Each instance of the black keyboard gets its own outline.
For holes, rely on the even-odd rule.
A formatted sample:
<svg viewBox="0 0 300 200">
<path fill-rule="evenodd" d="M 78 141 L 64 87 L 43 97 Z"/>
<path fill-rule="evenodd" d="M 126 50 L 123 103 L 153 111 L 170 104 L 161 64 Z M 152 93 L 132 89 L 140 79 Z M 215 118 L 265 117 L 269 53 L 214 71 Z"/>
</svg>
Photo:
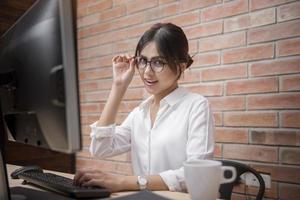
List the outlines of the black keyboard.
<svg viewBox="0 0 300 200">
<path fill-rule="evenodd" d="M 31 183 L 35 185 L 61 194 L 67 196 L 77 198 L 99 198 L 106 197 L 110 196 L 110 192 L 107 189 L 99 187 L 87 187 L 77 186 L 73 184 L 73 180 L 72 179 L 61 176 L 51 173 L 46 173 L 35 171 L 30 171 L 26 172 L 23 172 L 18 175 L 18 178 L 22 179 L 27 183 Z"/>
</svg>

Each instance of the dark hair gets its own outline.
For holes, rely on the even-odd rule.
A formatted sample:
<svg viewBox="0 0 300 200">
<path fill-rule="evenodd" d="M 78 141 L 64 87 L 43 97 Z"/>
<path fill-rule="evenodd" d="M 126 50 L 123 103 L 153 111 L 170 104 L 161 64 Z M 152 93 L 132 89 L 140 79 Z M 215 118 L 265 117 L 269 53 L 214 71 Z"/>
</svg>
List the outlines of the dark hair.
<svg viewBox="0 0 300 200">
<path fill-rule="evenodd" d="M 179 69 L 179 74 L 178 78 L 182 75 L 182 70 L 179 64 L 186 63 L 186 69 L 194 62 L 188 52 L 189 50 L 188 41 L 185 34 L 181 28 L 171 23 L 158 23 L 155 24 L 143 34 L 138 43 L 135 52 L 135 56 L 140 56 L 143 49 L 147 44 L 151 42 L 155 42 L 159 55 L 165 58 L 171 70 L 177 75 Z"/>
</svg>

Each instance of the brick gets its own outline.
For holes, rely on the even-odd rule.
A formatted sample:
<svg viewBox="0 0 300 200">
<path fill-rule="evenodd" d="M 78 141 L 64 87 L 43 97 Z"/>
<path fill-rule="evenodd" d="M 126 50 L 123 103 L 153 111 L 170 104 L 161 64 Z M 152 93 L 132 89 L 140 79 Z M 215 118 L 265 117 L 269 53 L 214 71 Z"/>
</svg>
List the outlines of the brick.
<svg viewBox="0 0 300 200">
<path fill-rule="evenodd" d="M 216 21 L 208 23 L 202 24 L 198 24 L 194 26 L 190 27 L 190 26 L 185 28 L 184 30 L 186 35 L 188 39 L 200 38 L 202 37 L 214 35 L 222 33 L 223 26 L 223 22 L 220 20 L 218 21 Z"/>
<path fill-rule="evenodd" d="M 81 95 L 81 101 L 82 103 L 85 102 L 103 101 L 106 101 L 108 97 L 109 93 L 109 91 L 100 91 L 96 92 L 92 92 L 86 93 Z"/>
<path fill-rule="evenodd" d="M 106 68 L 96 69 L 94 69 L 83 71 L 82 70 L 79 74 L 79 80 L 89 80 L 103 78 L 111 78 L 112 76 L 112 68 L 110 67 Z"/>
<path fill-rule="evenodd" d="M 102 12 L 101 11 L 100 17 L 101 21 L 112 20 L 118 18 L 116 17 L 120 17 L 126 15 L 126 6 L 125 5 L 114 7 L 113 8 Z"/>
<path fill-rule="evenodd" d="M 126 92 L 123 98 L 123 100 L 141 100 L 143 99 L 143 95 L 144 91 L 142 88 L 129 88 Z"/>
<path fill-rule="evenodd" d="M 80 92 L 92 91 L 101 90 L 110 89 L 112 84 L 112 79 L 103 79 L 101 80 L 85 82 L 80 83 Z"/>
<path fill-rule="evenodd" d="M 131 39 L 133 40 L 126 40 L 118 42 L 113 44 L 113 53 L 115 54 L 120 53 L 124 53 L 130 51 L 134 51 L 138 42 L 136 39 Z"/>
<path fill-rule="evenodd" d="M 175 16 L 176 17 L 166 18 L 162 19 L 162 22 L 166 23 L 168 22 L 176 24 L 178 26 L 183 27 L 189 25 L 196 24 L 200 22 L 200 16 L 198 11 L 193 11 L 195 12 L 190 12 Z"/>
<path fill-rule="evenodd" d="M 188 90 L 192 92 L 198 93 L 205 96 L 221 96 L 223 93 L 223 88 L 222 84 L 218 83 L 214 83 L 210 84 L 200 84 L 196 86 L 193 86 L 187 87 Z"/>
<path fill-rule="evenodd" d="M 82 123 L 81 128 L 82 135 L 86 137 L 90 137 L 90 134 L 91 130 L 89 126 L 91 124 L 83 124 Z"/>
<path fill-rule="evenodd" d="M 272 44 L 265 44 L 261 45 L 258 45 L 232 49 L 224 51 L 223 56 L 223 63 L 227 64 L 230 63 L 243 62 L 248 61 L 252 61 L 264 59 L 273 58 L 274 54 L 274 45 Z"/>
<path fill-rule="evenodd" d="M 208 69 L 203 69 L 201 75 L 201 80 L 203 81 L 222 80 L 227 80 L 241 78 L 247 77 L 247 65 L 245 64 L 236 64 L 234 65 L 226 65 L 214 67 L 206 68 Z"/>
<path fill-rule="evenodd" d="M 203 53 L 197 54 L 193 57 L 194 63 L 193 61 L 193 66 L 197 67 L 198 66 L 202 66 L 200 67 L 207 66 L 208 66 L 220 64 L 220 53 L 218 52 L 211 52 L 207 53 Z"/>
<path fill-rule="evenodd" d="M 246 36 L 245 32 L 239 32 L 237 33 L 225 34 L 218 36 L 213 36 L 208 38 L 202 39 L 199 40 L 199 52 L 211 51 L 212 50 L 225 49 L 227 48 L 241 46 L 246 44 Z"/>
<path fill-rule="evenodd" d="M 275 129 L 274 130 L 270 129 L 252 129 L 250 135 L 250 140 L 252 144 L 256 144 L 275 145 L 296 146 L 300 146 L 300 131 L 295 130 L 291 130 Z"/>
<path fill-rule="evenodd" d="M 93 4 L 88 7 L 87 15 L 88 14 L 97 13 L 101 13 L 101 11 L 105 10 L 112 7 L 112 0 L 104 0 L 102 1 L 98 1 L 98 2 Z"/>
<path fill-rule="evenodd" d="M 191 0 L 184 0 L 180 1 L 181 12 L 182 10 L 183 12 L 191 10 L 196 9 L 202 8 L 214 5 L 221 3 L 222 3 L 222 0 L 203 0 L 199 1 Z"/>
<path fill-rule="evenodd" d="M 157 0 L 133 0 L 127 3 L 127 13 L 129 14 L 140 11 L 144 10 L 149 9 L 158 5 L 158 4 Z"/>
<path fill-rule="evenodd" d="M 101 33 L 111 30 L 113 26 L 111 22 L 104 22 L 106 23 L 102 23 L 96 24 L 92 26 L 84 27 L 80 29 L 78 29 L 77 36 L 79 39 L 95 35 Z"/>
<path fill-rule="evenodd" d="M 249 198 L 247 196 L 235 193 L 232 193 L 231 199 L 234 200 L 246 200 Z"/>
<path fill-rule="evenodd" d="M 82 17 L 95 13 L 100 13 L 102 11 L 112 7 L 112 0 L 102 0 L 104 1 L 99 1 L 95 3 L 96 2 L 90 1 L 78 2 L 77 4 L 78 6 L 77 11 L 77 15 L 78 17 Z"/>
<path fill-rule="evenodd" d="M 82 159 L 87 158 L 91 158 L 89 151 L 85 149 L 80 150 L 82 151 L 76 152 L 76 158 L 84 158 Z"/>
<path fill-rule="evenodd" d="M 249 30 L 248 35 L 248 43 L 251 44 L 261 42 L 271 41 L 279 39 L 283 39 L 285 38 L 292 37 L 300 35 L 300 20 L 294 20 L 292 21 L 284 22 L 259 28 Z"/>
<path fill-rule="evenodd" d="M 292 58 L 283 59 L 279 59 L 268 61 L 259 62 L 250 64 L 250 76 L 256 76 L 275 75 L 280 74 L 299 73 L 300 71 L 300 57 L 290 57 Z"/>
<path fill-rule="evenodd" d="M 126 4 L 128 0 L 113 0 L 113 5 L 116 6 L 122 5 L 126 5 Z"/>
<path fill-rule="evenodd" d="M 271 182 L 271 187 L 270 189 L 266 188 L 265 189 L 264 198 L 267 198 L 278 199 L 278 183 L 276 182 Z M 246 194 L 253 195 L 257 195 L 258 193 L 258 187 L 248 186 L 246 186 Z"/>
<path fill-rule="evenodd" d="M 108 45 L 103 45 L 86 49 L 80 50 L 78 53 L 79 60 L 80 59 L 85 59 L 94 57 L 107 55 L 112 53 L 112 45 L 110 44 L 106 44 Z"/>
<path fill-rule="evenodd" d="M 79 8 L 85 7 L 89 6 L 89 4 L 93 3 L 94 0 L 78 0 L 78 2 L 77 3 Z"/>
<path fill-rule="evenodd" d="M 250 9 L 251 11 L 264 8 L 277 6 L 278 5 L 283 4 L 287 2 L 294 1 L 292 0 L 250 0 Z"/>
<path fill-rule="evenodd" d="M 278 94 L 262 95 L 248 96 L 247 102 L 247 107 L 249 110 L 254 109 L 285 109 L 300 108 L 300 104 L 299 97 L 300 99 L 300 94 L 295 94 L 291 93 L 293 94 Z"/>
<path fill-rule="evenodd" d="M 207 8 L 202 11 L 201 19 L 204 21 L 209 21 L 222 18 L 240 14 L 248 11 L 248 1 L 246 0 L 237 0 L 235 1 L 227 2 L 223 4 Z"/>
<path fill-rule="evenodd" d="M 140 37 L 141 35 L 153 25 L 151 24 L 148 24 L 140 26 L 129 27 L 125 30 L 127 30 L 126 36 L 127 35 L 128 38 Z"/>
<path fill-rule="evenodd" d="M 229 159 L 230 159 L 251 160 L 275 163 L 278 161 L 278 157 L 277 148 L 275 147 L 271 147 L 254 145 L 224 144 L 223 146 L 223 150 L 224 158 Z"/>
<path fill-rule="evenodd" d="M 84 125 L 89 125 L 93 123 L 99 119 L 99 114 L 95 114 L 91 115 L 93 114 L 89 114 L 87 115 L 81 115 L 81 124 Z"/>
<path fill-rule="evenodd" d="M 222 112 L 213 112 L 215 126 L 222 126 L 223 124 L 223 117 Z"/>
<path fill-rule="evenodd" d="M 198 44 L 197 40 L 191 40 L 187 41 L 189 42 L 189 53 L 191 56 L 195 55 L 198 51 Z"/>
<path fill-rule="evenodd" d="M 229 126 L 238 127 L 236 126 L 245 127 L 278 127 L 278 122 L 277 113 L 275 112 L 228 112 L 224 113 L 224 124 L 225 126 Z"/>
<path fill-rule="evenodd" d="M 215 130 L 215 142 L 226 143 L 248 143 L 248 131 L 247 129 L 239 128 L 233 128 L 217 127 Z"/>
<path fill-rule="evenodd" d="M 113 22 L 111 22 L 112 26 L 111 30 L 119 29 L 143 23 L 144 19 L 144 16 L 142 12 L 142 14 L 138 13 L 139 14 L 130 15 L 119 18 Z M 99 31 L 100 33 L 100 30 Z"/>
<path fill-rule="evenodd" d="M 179 11 L 179 7 L 178 3 L 175 3 L 161 7 L 157 7 L 147 10 L 145 16 L 145 21 L 150 21 L 161 18 L 177 14 Z"/>
<path fill-rule="evenodd" d="M 104 68 L 110 66 L 111 68 L 112 62 L 112 56 L 110 55 L 106 56 L 104 56 L 95 58 L 91 58 L 83 60 L 79 60 L 79 66 L 78 66 L 80 71 L 83 71 L 89 69 L 101 68 L 104 67 Z"/>
<path fill-rule="evenodd" d="M 289 76 L 281 76 L 280 79 L 280 91 L 299 91 L 300 89 L 300 75 L 291 75 Z"/>
<path fill-rule="evenodd" d="M 91 142 L 91 140 L 90 136 L 83 136 L 83 134 L 81 138 L 82 140 L 82 145 L 85 147 L 89 147 Z"/>
<path fill-rule="evenodd" d="M 215 144 L 214 147 L 214 157 L 220 157 L 218 158 L 222 157 L 222 144 Z"/>
<path fill-rule="evenodd" d="M 209 98 L 209 102 L 210 100 L 212 110 L 217 111 L 243 110 L 245 109 L 245 97 L 239 96 L 235 96 L 237 97 L 215 97 Z"/>
<path fill-rule="evenodd" d="M 277 10 L 277 18 L 278 22 L 280 22 L 293 19 L 300 18 L 300 2 L 296 2 L 288 4 L 278 7 Z"/>
<path fill-rule="evenodd" d="M 300 54 L 300 39 L 298 38 L 294 39 L 290 39 L 277 42 L 276 47 L 276 55 L 280 57 L 283 56 L 295 55 Z"/>
<path fill-rule="evenodd" d="M 227 82 L 226 89 L 226 93 L 227 95 L 244 94 L 259 93 L 274 92 L 278 91 L 278 78 L 274 77 L 270 77 L 272 78 L 263 78 L 255 79 L 239 80 L 231 81 Z"/>
<path fill-rule="evenodd" d="M 295 166 L 273 165 L 253 164 L 252 167 L 254 167 L 257 171 L 270 174 L 272 179 L 272 181 L 277 181 L 289 183 L 295 183 L 299 184 L 300 182 L 300 175 L 299 170 L 300 170 L 299 166 Z"/>
<path fill-rule="evenodd" d="M 282 147 L 281 146 L 279 154 L 280 159 L 280 163 L 287 164 L 289 164 L 300 165 L 300 148 L 295 148 L 297 147 L 292 148 L 288 148 Z"/>
<path fill-rule="evenodd" d="M 279 183 L 279 199 L 284 200 L 299 200 L 300 198 L 300 186 L 295 184 Z"/>
<path fill-rule="evenodd" d="M 129 113 L 130 112 L 142 102 L 138 101 L 122 101 L 119 107 L 118 112 L 125 112 Z"/>
<path fill-rule="evenodd" d="M 178 0 L 159 0 L 159 5 L 168 3 L 173 2 Z"/>
<path fill-rule="evenodd" d="M 77 27 L 80 28 L 86 26 L 87 26 L 101 22 L 100 21 L 100 14 L 98 13 L 96 13 L 91 15 L 85 16 L 77 20 Z"/>
<path fill-rule="evenodd" d="M 110 43 L 115 42 L 126 39 L 127 37 L 127 30 L 117 30 L 106 33 L 103 33 L 96 35 L 84 38 L 78 40 L 78 43 L 79 49 L 82 49 L 90 47 L 98 46 L 98 45 Z"/>
<path fill-rule="evenodd" d="M 100 113 L 100 111 L 102 111 L 104 107 L 104 103 L 82 103 L 80 106 L 81 112 L 84 113 Z"/>
<path fill-rule="evenodd" d="M 78 30 L 78 38 L 81 38 L 90 36 L 105 32 L 112 31 L 118 29 L 124 28 L 126 27 L 135 25 L 140 24 L 144 21 L 144 19 L 143 15 L 139 14 L 135 14 L 133 15 L 125 16 L 111 22 L 110 21 L 95 25 L 90 27 L 84 28 Z"/>
<path fill-rule="evenodd" d="M 229 32 L 233 31 L 242 30 L 250 28 L 257 27 L 270 24 L 275 23 L 275 10 L 276 9 L 272 8 L 271 9 L 267 9 L 251 13 L 229 18 L 228 19 L 224 19 L 224 32 Z"/>
<path fill-rule="evenodd" d="M 298 111 L 286 111 L 288 112 L 284 112 L 280 113 L 281 125 L 282 127 L 295 128 L 300 128 L 300 112 Z M 299 105 L 299 96 L 298 94 L 298 99 L 294 100 L 295 103 L 296 101 Z"/>
<path fill-rule="evenodd" d="M 182 75 L 179 81 L 180 84 L 184 83 L 199 82 L 200 82 L 200 72 L 199 70 L 195 70 L 192 68 L 187 70 L 182 74 Z"/>
</svg>

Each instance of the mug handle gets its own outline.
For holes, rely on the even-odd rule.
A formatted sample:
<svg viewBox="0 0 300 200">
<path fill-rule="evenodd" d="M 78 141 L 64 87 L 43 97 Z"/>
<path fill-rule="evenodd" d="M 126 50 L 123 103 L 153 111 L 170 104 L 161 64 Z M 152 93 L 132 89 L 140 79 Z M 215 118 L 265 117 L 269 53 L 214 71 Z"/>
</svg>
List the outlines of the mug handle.
<svg viewBox="0 0 300 200">
<path fill-rule="evenodd" d="M 231 166 L 222 166 L 222 178 L 221 183 L 228 183 L 232 182 L 236 179 L 237 173 L 235 168 Z M 232 172 L 232 177 L 230 178 L 226 178 L 224 175 L 227 170 Z"/>
</svg>

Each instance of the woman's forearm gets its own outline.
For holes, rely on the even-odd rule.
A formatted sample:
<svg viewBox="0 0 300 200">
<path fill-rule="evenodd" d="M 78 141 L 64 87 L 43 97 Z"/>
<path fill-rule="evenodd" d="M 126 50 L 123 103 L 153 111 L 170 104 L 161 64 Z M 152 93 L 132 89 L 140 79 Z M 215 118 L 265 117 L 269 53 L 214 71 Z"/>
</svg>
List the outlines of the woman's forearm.
<svg viewBox="0 0 300 200">
<path fill-rule="evenodd" d="M 118 85 L 113 85 L 109 95 L 108 99 L 105 105 L 99 120 L 97 124 L 97 126 L 107 126 L 111 124 L 114 124 L 119 106 L 126 91 L 127 87 L 126 86 Z"/>
<path fill-rule="evenodd" d="M 147 181 L 148 181 L 147 185 L 147 189 L 152 190 L 169 190 L 167 186 L 163 180 L 159 175 L 152 175 L 150 176 L 146 176 Z M 123 190 L 125 191 L 132 190 L 138 190 L 140 189 L 137 181 L 137 176 L 126 176 L 124 180 L 123 186 Z"/>
</svg>

